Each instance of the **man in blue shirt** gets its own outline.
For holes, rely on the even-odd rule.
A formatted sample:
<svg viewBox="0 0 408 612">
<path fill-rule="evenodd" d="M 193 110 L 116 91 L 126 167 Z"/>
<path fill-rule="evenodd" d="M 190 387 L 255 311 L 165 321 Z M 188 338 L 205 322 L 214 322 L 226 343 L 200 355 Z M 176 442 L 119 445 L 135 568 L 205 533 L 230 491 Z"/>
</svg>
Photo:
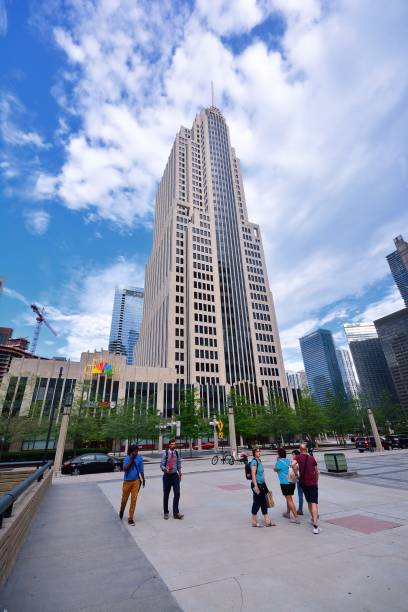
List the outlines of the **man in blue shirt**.
<svg viewBox="0 0 408 612">
<path fill-rule="evenodd" d="M 181 459 L 177 450 L 176 449 L 176 441 L 173 439 L 169 441 L 169 448 L 163 451 L 160 467 L 163 473 L 163 496 L 164 518 L 166 521 L 169 517 L 169 508 L 168 510 L 169 495 L 172 487 L 174 492 L 173 503 L 173 515 L 175 519 L 183 519 L 184 515 L 179 513 L 180 485 L 180 481 L 182 476 L 181 471 Z"/>
<path fill-rule="evenodd" d="M 129 445 L 128 454 L 124 460 L 123 467 L 124 473 L 124 477 L 122 493 L 122 497 L 119 515 L 120 519 L 123 519 L 124 511 L 130 494 L 131 498 L 130 507 L 128 517 L 128 524 L 134 526 L 135 524 L 134 519 L 133 519 L 136 506 L 137 498 L 141 483 L 144 489 L 145 485 L 144 468 L 143 458 L 138 453 L 138 446 L 134 445 Z"/>
</svg>

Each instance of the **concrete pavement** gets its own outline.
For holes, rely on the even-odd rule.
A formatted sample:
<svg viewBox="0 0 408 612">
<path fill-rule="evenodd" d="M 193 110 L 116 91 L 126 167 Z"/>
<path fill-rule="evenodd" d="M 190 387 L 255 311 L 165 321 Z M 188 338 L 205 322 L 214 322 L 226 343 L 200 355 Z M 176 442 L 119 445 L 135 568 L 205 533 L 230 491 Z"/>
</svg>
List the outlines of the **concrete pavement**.
<svg viewBox="0 0 408 612">
<path fill-rule="evenodd" d="M 188 612 L 239 610 L 315 611 L 320 610 L 360 612 L 406 611 L 406 570 L 408 558 L 408 500 L 405 492 L 388 484 L 408 470 L 408 451 L 361 455 L 347 451 L 351 466 L 366 475 L 349 480 L 322 476 L 320 484 L 320 535 L 313 535 L 306 512 L 301 525 L 292 524 L 281 516 L 284 506 L 276 475 L 271 469 L 276 457 L 264 456 L 267 481 L 274 494 L 276 506 L 270 513 L 278 526 L 268 529 L 253 529 L 250 525 L 251 496 L 242 466 L 211 466 L 209 461 L 184 462 L 185 475 L 182 482 L 181 511 L 185 513 L 184 521 L 162 520 L 162 476 L 157 464 L 146 465 L 147 484 L 140 494 L 133 528 L 117 517 L 121 488 L 122 474 L 57 478 L 36 517 L 13 573 L 0 598 L 0 610 L 11 612 L 40 611 L 49 612 L 113 612 L 124 610 L 175 610 L 180 608 Z M 403 479 L 395 486 L 405 487 Z"/>
</svg>

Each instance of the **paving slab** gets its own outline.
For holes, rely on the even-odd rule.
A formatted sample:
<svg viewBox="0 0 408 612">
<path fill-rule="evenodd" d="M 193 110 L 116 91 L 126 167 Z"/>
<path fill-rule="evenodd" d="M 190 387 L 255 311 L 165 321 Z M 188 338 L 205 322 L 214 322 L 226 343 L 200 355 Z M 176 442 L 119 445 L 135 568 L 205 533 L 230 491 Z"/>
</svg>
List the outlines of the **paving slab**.
<svg viewBox="0 0 408 612">
<path fill-rule="evenodd" d="M 0 610 L 10 612 L 107 612 L 159 610 L 166 611 L 175 611 L 180 609 L 174 598 L 152 565 L 130 535 L 96 484 L 88 482 L 67 487 L 51 486 L 38 510 L 9 579 L 0 595 Z"/>
<path fill-rule="evenodd" d="M 272 461 L 266 460 L 266 479 L 274 495 L 277 506 L 270 511 L 277 527 L 254 529 L 250 526 L 251 494 L 242 469 L 212 470 L 190 464 L 182 481 L 180 510 L 185 513 L 184 521 L 162 520 L 162 485 L 157 465 L 147 468 L 147 484 L 139 499 L 136 516 L 136 527 L 129 532 L 157 570 L 183 610 L 199 612 L 225 610 L 259 611 L 328 610 L 339 612 L 382 612 L 386 609 L 406 612 L 405 584 L 408 555 L 408 506 L 406 495 L 395 489 L 383 489 L 360 482 L 321 477 L 319 494 L 321 534 L 313 535 L 306 510 L 301 525 L 295 525 L 282 517 L 285 506 L 275 474 L 271 470 Z M 360 514 L 363 524 L 393 524 L 393 528 L 365 533 L 329 521 Z M 120 497 L 120 481 L 98 483 L 115 509 Z M 178 563 L 169 563 L 167 551 L 171 551 Z"/>
</svg>

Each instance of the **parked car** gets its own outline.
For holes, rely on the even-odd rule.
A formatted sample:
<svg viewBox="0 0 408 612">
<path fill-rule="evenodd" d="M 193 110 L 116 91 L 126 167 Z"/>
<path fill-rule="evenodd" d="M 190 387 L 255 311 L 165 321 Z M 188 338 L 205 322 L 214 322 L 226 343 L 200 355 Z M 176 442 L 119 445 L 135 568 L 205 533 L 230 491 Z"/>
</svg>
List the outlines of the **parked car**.
<svg viewBox="0 0 408 612">
<path fill-rule="evenodd" d="M 408 448 L 408 434 L 391 434 L 393 435 L 388 435 L 384 436 L 388 443 L 390 444 L 391 448 L 399 449 L 400 448 Z"/>
<path fill-rule="evenodd" d="M 203 449 L 201 450 L 206 450 L 213 449 L 214 447 L 214 443 L 212 442 L 202 442 L 201 448 Z M 194 443 L 193 448 L 194 450 L 198 450 L 198 445 Z"/>
<path fill-rule="evenodd" d="M 365 451 L 374 451 L 376 447 L 375 439 L 374 436 L 358 436 L 355 440 L 355 446 L 357 450 L 361 453 Z M 390 442 L 386 440 L 386 438 L 380 435 L 381 442 L 384 450 L 390 450 L 391 446 Z"/>
<path fill-rule="evenodd" d="M 91 453 L 78 456 L 63 463 L 61 470 L 63 474 L 69 474 L 73 475 L 108 472 L 120 472 L 123 468 L 123 459 L 109 456 L 110 455 L 99 453 Z"/>
</svg>

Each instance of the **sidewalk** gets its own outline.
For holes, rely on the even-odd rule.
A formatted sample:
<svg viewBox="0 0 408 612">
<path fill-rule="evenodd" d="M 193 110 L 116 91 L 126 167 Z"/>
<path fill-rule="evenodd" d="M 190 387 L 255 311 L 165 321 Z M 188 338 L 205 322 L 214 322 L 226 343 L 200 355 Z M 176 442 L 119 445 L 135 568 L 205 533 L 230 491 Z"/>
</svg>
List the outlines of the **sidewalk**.
<svg viewBox="0 0 408 612">
<path fill-rule="evenodd" d="M 182 483 L 181 511 L 185 513 L 184 521 L 163 521 L 161 506 L 162 483 L 157 473 L 157 466 L 148 467 L 146 488 L 140 495 L 136 516 L 136 528 L 128 528 L 134 539 L 158 571 L 183 610 L 190 612 L 234 610 L 285 611 L 351 611 L 382 612 L 387 609 L 406 612 L 406 578 L 408 534 L 408 500 L 405 492 L 321 476 L 320 486 L 320 535 L 313 535 L 306 511 L 301 525 L 292 524 L 281 516 L 284 505 L 275 474 L 267 467 L 267 481 L 273 491 L 277 506 L 270 512 L 278 527 L 267 529 L 254 529 L 250 527 L 251 494 L 241 469 L 203 471 L 198 464 L 194 474 L 186 474 Z M 362 529 L 381 529 L 367 534 L 327 522 L 356 515 L 362 515 Z M 99 485 L 116 510 L 120 494 L 120 482 L 106 482 Z M 361 529 L 359 518 L 351 520 L 351 527 Z M 169 554 L 177 561 L 169 564 Z M 392 524 L 379 523 L 372 519 L 386 521 Z"/>
</svg>

